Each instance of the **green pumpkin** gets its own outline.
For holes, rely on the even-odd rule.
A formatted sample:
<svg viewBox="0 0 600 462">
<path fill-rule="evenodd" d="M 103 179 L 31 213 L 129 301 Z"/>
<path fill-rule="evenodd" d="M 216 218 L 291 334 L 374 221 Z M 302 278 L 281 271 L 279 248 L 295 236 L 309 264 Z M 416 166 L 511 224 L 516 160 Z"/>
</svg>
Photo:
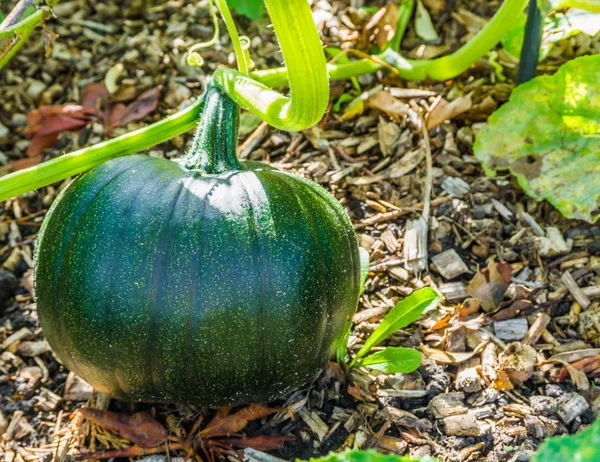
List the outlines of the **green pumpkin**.
<svg viewBox="0 0 600 462">
<path fill-rule="evenodd" d="M 204 96 L 204 111 L 191 151 L 179 162 L 136 155 L 112 160 L 75 179 L 55 201 L 42 226 L 36 250 L 36 294 L 40 322 L 47 339 L 60 360 L 98 390 L 117 398 L 136 401 L 192 403 L 206 405 L 233 405 L 248 402 L 262 402 L 281 397 L 313 380 L 334 352 L 337 340 L 343 338 L 345 323 L 356 310 L 360 283 L 359 254 L 354 229 L 336 198 L 311 181 L 252 162 L 241 162 L 236 159 L 238 108 L 221 90 L 211 84 Z"/>
</svg>

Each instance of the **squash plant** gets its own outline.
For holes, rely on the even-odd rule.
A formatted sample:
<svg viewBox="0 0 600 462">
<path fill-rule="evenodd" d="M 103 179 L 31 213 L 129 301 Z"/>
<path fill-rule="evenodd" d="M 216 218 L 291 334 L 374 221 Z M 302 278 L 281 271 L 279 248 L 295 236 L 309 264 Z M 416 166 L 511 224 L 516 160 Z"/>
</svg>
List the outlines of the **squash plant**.
<svg viewBox="0 0 600 462">
<path fill-rule="evenodd" d="M 319 371 L 338 346 L 356 306 L 360 288 L 360 268 L 357 242 L 350 221 L 332 195 L 312 182 L 251 162 L 236 159 L 238 104 L 281 130 L 302 130 L 319 122 L 328 104 L 328 78 L 345 78 L 381 69 L 381 60 L 395 67 L 399 76 L 415 79 L 431 78 L 445 80 L 461 73 L 497 43 L 512 21 L 512 9 L 522 9 L 526 0 L 506 0 L 488 25 L 470 42 L 451 55 L 429 61 L 406 61 L 391 46 L 374 60 L 360 60 L 327 67 L 308 3 L 304 0 L 269 0 L 265 2 L 282 50 L 287 68 L 248 73 L 248 60 L 225 0 L 216 0 L 238 57 L 238 70 L 218 69 L 201 99 L 187 110 L 143 129 L 0 179 L 0 200 L 91 170 L 73 181 L 56 199 L 41 229 L 36 254 L 36 287 L 40 320 L 48 340 L 61 360 L 101 391 L 126 399 L 224 405 L 275 399 L 304 384 Z M 192 128 L 201 117 L 191 150 L 177 162 L 140 156 L 115 159 L 157 144 Z M 386 358 L 386 352 L 365 357 L 369 349 L 389 334 L 386 320 L 351 365 L 374 366 L 406 359 L 406 351 Z M 289 98 L 269 88 L 288 83 L 291 89 Z M 416 358 L 402 370 L 414 369 L 420 360 Z M 407 322 L 418 310 L 400 318 Z"/>
</svg>

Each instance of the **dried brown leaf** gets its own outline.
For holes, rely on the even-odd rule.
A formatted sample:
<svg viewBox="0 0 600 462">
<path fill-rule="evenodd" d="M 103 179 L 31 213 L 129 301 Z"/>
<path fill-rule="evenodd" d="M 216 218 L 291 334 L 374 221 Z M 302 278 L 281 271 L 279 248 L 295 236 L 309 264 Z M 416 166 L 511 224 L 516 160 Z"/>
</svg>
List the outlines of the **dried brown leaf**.
<svg viewBox="0 0 600 462">
<path fill-rule="evenodd" d="M 499 379 L 504 373 L 512 385 L 521 385 L 532 376 L 537 359 L 537 355 L 535 349 L 529 345 L 518 342 L 514 342 L 506 346 L 506 350 L 499 357 L 500 365 L 496 381 L 493 386 L 494 388 L 505 389 L 500 387 Z"/>
<path fill-rule="evenodd" d="M 25 134 L 32 139 L 27 151 L 28 157 L 36 157 L 41 155 L 44 149 L 54 146 L 58 139 L 59 134 L 65 131 L 75 131 L 81 129 L 91 121 L 97 114 L 95 110 L 78 105 L 54 105 L 52 106 L 41 106 L 37 109 L 31 111 L 27 114 L 28 128 Z"/>
<path fill-rule="evenodd" d="M 96 109 L 100 109 L 100 101 L 109 97 L 109 93 L 104 83 L 93 83 L 88 85 L 83 89 L 82 100 L 82 106 L 86 108 Z"/>
<path fill-rule="evenodd" d="M 443 100 L 431 111 L 427 120 L 427 128 L 430 129 L 434 128 L 442 123 L 455 117 L 471 109 L 472 105 L 472 99 L 470 94 L 465 96 L 462 96 L 450 102 Z"/>
<path fill-rule="evenodd" d="M 483 310 L 489 312 L 498 308 L 503 299 L 511 279 L 511 266 L 507 263 L 497 263 L 491 258 L 487 268 L 478 272 L 470 282 L 467 291 L 471 296 L 481 300 Z"/>
<path fill-rule="evenodd" d="M 366 26 L 365 31 L 374 31 L 371 37 L 371 41 L 374 41 L 381 51 L 392 39 L 396 32 L 399 15 L 397 4 L 389 3 L 375 14 Z"/>
<path fill-rule="evenodd" d="M 243 449 L 244 448 L 251 448 L 261 451 L 275 450 L 283 448 L 286 441 L 291 441 L 295 440 L 295 436 L 260 435 L 259 436 L 249 437 L 222 439 L 218 441 L 223 442 L 235 448 Z"/>
<path fill-rule="evenodd" d="M 457 364 L 461 363 L 470 359 L 476 355 L 486 346 L 488 342 L 482 342 L 474 351 L 466 353 L 456 352 L 450 352 L 437 349 L 424 345 L 421 346 L 422 351 L 428 356 L 435 360 L 436 362 L 444 364 Z"/>
<path fill-rule="evenodd" d="M 168 436 L 166 429 L 148 413 L 143 412 L 137 413 L 131 416 L 98 409 L 86 408 L 81 408 L 80 411 L 85 418 L 106 429 L 116 433 L 134 443 L 144 448 L 150 448 L 158 446 L 165 442 Z"/>
<path fill-rule="evenodd" d="M 395 120 L 399 122 L 403 117 L 407 115 L 409 111 L 409 107 L 407 104 L 392 96 L 390 92 L 386 91 L 379 91 L 368 98 L 368 107 L 382 111 Z"/>
<path fill-rule="evenodd" d="M 215 425 L 209 426 L 200 432 L 199 435 L 203 438 L 212 438 L 218 436 L 226 436 L 238 433 L 246 427 L 250 421 L 255 420 L 279 411 L 281 410 L 277 408 L 271 408 L 258 404 L 253 404 L 243 409 L 218 421 Z"/>
<path fill-rule="evenodd" d="M 146 91 L 139 96 L 135 101 L 127 106 L 115 123 L 112 127 L 126 125 L 132 122 L 141 120 L 149 114 L 156 110 L 158 103 L 158 98 L 161 91 L 161 87 L 157 87 Z"/>
</svg>

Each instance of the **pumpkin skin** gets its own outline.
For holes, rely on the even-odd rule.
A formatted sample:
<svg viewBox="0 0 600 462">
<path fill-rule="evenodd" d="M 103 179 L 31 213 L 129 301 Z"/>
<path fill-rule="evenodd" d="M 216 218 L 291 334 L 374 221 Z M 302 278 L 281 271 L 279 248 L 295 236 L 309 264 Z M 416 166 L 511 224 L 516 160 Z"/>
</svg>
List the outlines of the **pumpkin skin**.
<svg viewBox="0 0 600 462">
<path fill-rule="evenodd" d="M 252 162 L 239 162 L 235 157 L 238 116 L 234 103 L 216 87 L 210 85 L 205 94 L 205 107 L 192 151 L 180 162 L 137 155 L 112 160 L 75 179 L 55 201 L 42 226 L 36 252 L 36 290 L 39 318 L 46 337 L 59 359 L 98 390 L 116 398 L 149 402 L 174 402 L 217 406 L 267 401 L 285 396 L 314 378 L 335 351 L 336 342 L 343 337 L 345 324 L 356 310 L 360 286 L 358 246 L 353 227 L 339 203 L 321 187 L 305 179 Z"/>
</svg>

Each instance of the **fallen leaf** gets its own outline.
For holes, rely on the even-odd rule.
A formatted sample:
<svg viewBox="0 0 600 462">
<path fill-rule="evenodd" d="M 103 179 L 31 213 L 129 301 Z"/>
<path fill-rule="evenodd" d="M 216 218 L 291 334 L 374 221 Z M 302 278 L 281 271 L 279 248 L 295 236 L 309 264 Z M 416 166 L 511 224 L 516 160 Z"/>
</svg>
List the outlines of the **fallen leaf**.
<svg viewBox="0 0 600 462">
<path fill-rule="evenodd" d="M 392 96 L 390 92 L 386 91 L 380 91 L 368 97 L 368 107 L 382 111 L 399 123 L 403 117 L 407 115 L 409 111 L 409 107 L 407 104 Z"/>
<path fill-rule="evenodd" d="M 102 427 L 115 433 L 144 448 L 151 448 L 160 445 L 166 441 L 168 434 L 165 428 L 149 414 L 144 412 L 137 413 L 131 416 L 98 409 L 86 408 L 82 408 L 78 411 L 87 419 Z"/>
<path fill-rule="evenodd" d="M 156 110 L 158 103 L 158 98 L 162 87 L 158 87 L 146 91 L 139 96 L 134 102 L 127 106 L 116 122 L 116 124 L 111 127 L 127 125 L 132 122 L 141 120 L 146 116 Z"/>
<path fill-rule="evenodd" d="M 259 436 L 249 437 L 244 436 L 240 438 L 220 439 L 219 442 L 222 442 L 236 448 L 250 448 L 262 451 L 274 450 L 283 448 L 286 441 L 292 441 L 296 439 L 294 436 L 261 435 L 260 435 Z"/>
<path fill-rule="evenodd" d="M 222 407 L 218 408 L 215 415 L 207 425 L 207 429 L 208 428 L 215 426 L 219 422 L 230 414 L 231 409 L 232 408 L 228 406 L 226 407 Z"/>
<path fill-rule="evenodd" d="M 600 365 L 600 356 L 593 356 L 591 357 L 587 357 L 571 363 L 571 367 L 586 374 L 590 373 L 596 370 Z M 559 374 L 559 379 L 562 380 L 566 379 L 570 374 L 566 367 L 563 367 Z"/>
<path fill-rule="evenodd" d="M 10 162 L 11 172 L 21 170 L 39 164 L 43 159 L 43 155 L 36 155 L 36 156 L 15 160 Z"/>
<path fill-rule="evenodd" d="M 82 106 L 86 108 L 96 109 L 100 109 L 100 101 L 109 97 L 109 93 L 104 83 L 93 83 L 88 85 L 83 89 L 82 100 Z"/>
<path fill-rule="evenodd" d="M 52 46 L 59 36 L 59 35 L 49 30 L 44 26 L 42 32 L 43 41 L 44 45 L 45 53 L 45 57 L 48 58 L 51 56 L 52 50 Z"/>
<path fill-rule="evenodd" d="M 550 364 L 554 363 L 557 364 L 561 364 L 568 372 L 571 378 L 572 382 L 576 385 L 578 389 L 583 391 L 588 390 L 590 386 L 589 381 L 586 376 L 585 372 L 579 370 L 574 367 L 570 364 L 564 361 L 558 360 L 548 360 L 543 363 L 546 364 Z"/>
<path fill-rule="evenodd" d="M 58 139 L 59 134 L 64 131 L 74 131 L 82 128 L 97 116 L 96 110 L 78 105 L 56 105 L 52 106 L 42 106 L 27 113 L 28 128 L 25 135 L 32 139 L 26 154 L 30 157 L 36 157 L 41 155 L 44 149 L 54 146 Z"/>
<path fill-rule="evenodd" d="M 489 312 L 497 309 L 504 298 L 507 289 L 511 279 L 511 266 L 507 263 L 495 263 L 494 259 L 490 259 L 487 267 L 476 274 L 467 287 L 467 291 L 471 296 L 480 300 L 484 311 Z"/>
<path fill-rule="evenodd" d="M 258 404 L 253 404 L 233 414 L 221 419 L 213 426 L 208 426 L 199 433 L 200 437 L 205 438 L 212 438 L 218 436 L 228 436 L 239 432 L 245 428 L 249 422 L 282 410 L 278 408 L 271 408 Z"/>
<path fill-rule="evenodd" d="M 458 364 L 464 362 L 478 354 L 489 342 L 486 341 L 477 346 L 477 347 L 474 351 L 466 353 L 456 352 L 452 352 L 444 351 L 430 347 L 426 345 L 421 345 L 421 350 L 428 356 L 435 360 L 436 362 L 444 364 Z"/>
<path fill-rule="evenodd" d="M 430 113 L 427 120 L 427 128 L 430 129 L 434 128 L 442 123 L 470 110 L 472 106 L 472 99 L 470 94 L 468 95 L 459 97 L 451 102 L 445 100 L 441 100 Z"/>
<path fill-rule="evenodd" d="M 382 50 L 393 38 L 396 32 L 396 30 L 399 16 L 398 7 L 395 3 L 389 3 L 375 14 L 365 27 L 366 32 L 373 30 L 373 33 L 370 39 L 374 40 L 380 50 Z"/>
<path fill-rule="evenodd" d="M 514 342 L 506 346 L 506 350 L 500 355 L 499 359 L 500 365 L 498 375 L 500 378 L 504 372 L 512 385 L 521 385 L 531 377 L 537 360 L 537 355 L 535 349 L 529 345 L 518 342 Z M 494 388 L 499 385 L 495 383 Z"/>
<path fill-rule="evenodd" d="M 384 156 L 391 156 L 394 152 L 394 148 L 396 143 L 400 137 L 401 133 L 401 129 L 399 125 L 393 122 L 388 122 L 382 117 L 379 118 L 378 130 L 379 144 L 381 151 Z"/>
</svg>

